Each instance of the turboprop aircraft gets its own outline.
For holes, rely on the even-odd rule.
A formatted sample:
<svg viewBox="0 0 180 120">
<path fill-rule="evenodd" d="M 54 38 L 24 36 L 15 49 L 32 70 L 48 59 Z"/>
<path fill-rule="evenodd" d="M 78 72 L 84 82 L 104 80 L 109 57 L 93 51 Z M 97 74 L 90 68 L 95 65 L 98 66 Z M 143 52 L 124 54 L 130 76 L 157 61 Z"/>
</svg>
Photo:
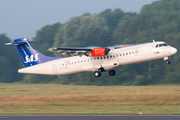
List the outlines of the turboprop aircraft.
<svg viewBox="0 0 180 120">
<path fill-rule="evenodd" d="M 24 64 L 25 68 L 19 69 L 18 72 L 21 73 L 38 74 L 49 75 L 53 75 L 60 76 L 73 74 L 85 72 L 94 72 L 94 76 L 96 77 L 100 77 L 101 76 L 101 72 L 109 71 L 109 75 L 112 76 L 116 75 L 115 69 L 127 65 L 132 64 L 149 61 L 160 59 L 164 59 L 168 65 L 169 63 L 170 65 L 170 56 L 174 55 L 177 51 L 177 49 L 169 45 L 162 41 L 155 41 L 148 43 L 128 45 L 121 45 L 113 47 L 85 47 L 77 48 L 79 47 L 59 48 L 52 48 L 48 49 L 49 51 L 62 53 L 63 55 L 68 54 L 72 55 L 72 57 L 50 57 L 46 56 L 32 48 L 32 47 L 26 38 L 20 38 L 19 39 L 15 39 L 13 43 L 7 43 L 4 45 L 16 45 L 17 49 L 22 60 Z"/>
</svg>

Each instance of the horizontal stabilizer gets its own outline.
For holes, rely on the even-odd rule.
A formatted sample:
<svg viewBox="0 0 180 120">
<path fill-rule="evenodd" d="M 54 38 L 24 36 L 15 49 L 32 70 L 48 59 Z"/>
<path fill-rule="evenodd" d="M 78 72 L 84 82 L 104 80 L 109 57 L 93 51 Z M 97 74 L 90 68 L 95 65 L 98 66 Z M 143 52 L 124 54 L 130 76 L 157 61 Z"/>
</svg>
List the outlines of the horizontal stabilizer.
<svg viewBox="0 0 180 120">
<path fill-rule="evenodd" d="M 19 42 L 17 43 L 14 42 L 10 43 L 6 43 L 3 45 L 16 45 L 25 44 L 27 42 Z M 37 43 L 35 42 L 28 42 L 31 43 Z"/>
</svg>

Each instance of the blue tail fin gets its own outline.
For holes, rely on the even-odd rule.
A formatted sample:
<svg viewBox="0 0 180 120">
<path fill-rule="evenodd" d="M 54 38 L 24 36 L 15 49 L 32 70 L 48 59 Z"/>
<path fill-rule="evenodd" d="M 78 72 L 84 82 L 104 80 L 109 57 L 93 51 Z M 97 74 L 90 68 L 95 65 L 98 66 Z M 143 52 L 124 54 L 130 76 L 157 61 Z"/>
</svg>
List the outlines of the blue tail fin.
<svg viewBox="0 0 180 120">
<path fill-rule="evenodd" d="M 20 39 L 15 39 L 13 44 L 15 44 L 19 53 L 20 56 L 23 62 L 25 67 L 27 67 L 35 65 L 46 62 L 53 60 L 58 59 L 57 57 L 50 57 L 46 56 L 32 48 L 32 47 L 28 41 L 26 40 L 28 39 L 22 38 L 18 38 Z"/>
</svg>

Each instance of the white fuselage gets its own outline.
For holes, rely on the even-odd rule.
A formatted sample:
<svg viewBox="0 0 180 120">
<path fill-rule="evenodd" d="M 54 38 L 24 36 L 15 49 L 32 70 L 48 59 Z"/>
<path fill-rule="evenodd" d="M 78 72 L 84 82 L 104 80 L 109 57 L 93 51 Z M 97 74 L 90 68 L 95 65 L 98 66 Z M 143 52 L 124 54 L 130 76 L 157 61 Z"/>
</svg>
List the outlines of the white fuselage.
<svg viewBox="0 0 180 120">
<path fill-rule="evenodd" d="M 154 60 L 166 58 L 176 53 L 178 51 L 173 47 L 170 46 L 154 47 L 158 44 L 162 44 L 165 42 L 151 42 L 153 43 L 148 43 L 130 46 L 129 47 L 113 49 L 108 53 L 108 55 L 97 57 L 88 57 L 84 55 L 82 57 L 76 56 L 72 57 L 62 58 L 55 60 L 36 65 L 17 70 L 20 73 L 43 74 L 46 75 L 57 75 L 57 76 L 73 74 L 84 72 L 91 72 L 98 71 L 100 67 L 103 67 L 105 71 L 114 70 L 122 66 L 137 63 Z"/>
</svg>

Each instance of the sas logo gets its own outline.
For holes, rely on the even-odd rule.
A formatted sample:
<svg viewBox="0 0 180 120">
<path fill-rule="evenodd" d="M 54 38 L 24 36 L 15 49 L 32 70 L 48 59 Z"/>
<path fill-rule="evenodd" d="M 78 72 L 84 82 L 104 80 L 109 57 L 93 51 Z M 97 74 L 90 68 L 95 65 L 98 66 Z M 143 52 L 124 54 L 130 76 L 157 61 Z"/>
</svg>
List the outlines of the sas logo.
<svg viewBox="0 0 180 120">
<path fill-rule="evenodd" d="M 31 55 L 29 58 L 29 55 L 26 55 L 25 60 L 24 64 L 25 63 L 30 63 L 28 62 L 38 61 L 38 55 L 40 54 L 35 54 L 35 59 L 33 59 L 34 57 L 34 55 Z"/>
</svg>

